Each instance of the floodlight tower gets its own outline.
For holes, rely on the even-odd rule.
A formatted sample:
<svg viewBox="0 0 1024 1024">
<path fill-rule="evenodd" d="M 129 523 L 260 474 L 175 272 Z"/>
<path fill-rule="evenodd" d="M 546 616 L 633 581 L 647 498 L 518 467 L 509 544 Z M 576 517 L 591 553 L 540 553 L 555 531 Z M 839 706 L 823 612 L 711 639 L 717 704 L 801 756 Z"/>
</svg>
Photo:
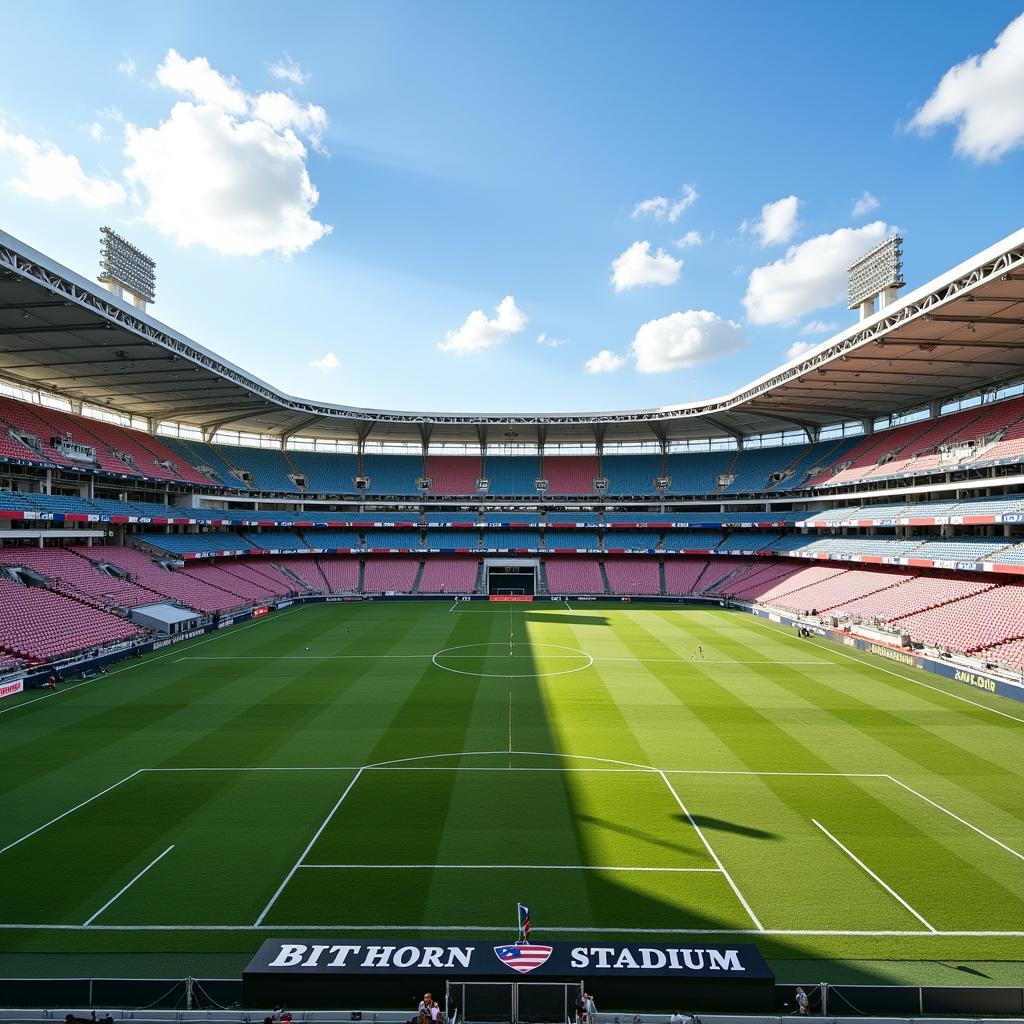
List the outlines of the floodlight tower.
<svg viewBox="0 0 1024 1024">
<path fill-rule="evenodd" d="M 124 298 L 141 311 L 145 312 L 149 303 L 155 302 L 155 261 L 109 227 L 103 226 L 101 232 L 100 273 L 97 280 L 119 298 Z"/>
<path fill-rule="evenodd" d="M 902 274 L 902 237 L 897 234 L 893 234 L 848 267 L 848 309 L 859 308 L 861 320 L 875 313 L 875 299 L 879 299 L 879 310 L 897 299 L 899 289 L 905 285 Z"/>
</svg>

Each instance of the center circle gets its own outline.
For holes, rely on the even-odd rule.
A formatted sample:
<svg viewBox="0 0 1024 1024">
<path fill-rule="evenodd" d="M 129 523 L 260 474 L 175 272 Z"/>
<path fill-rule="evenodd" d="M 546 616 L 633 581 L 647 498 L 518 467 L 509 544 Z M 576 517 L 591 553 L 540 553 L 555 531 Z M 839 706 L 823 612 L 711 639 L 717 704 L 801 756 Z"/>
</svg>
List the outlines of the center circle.
<svg viewBox="0 0 1024 1024">
<path fill-rule="evenodd" d="M 560 645 L 526 643 L 511 645 L 507 643 L 495 642 L 454 646 L 436 652 L 432 657 L 433 664 L 442 670 L 457 674 L 481 678 L 524 679 L 567 675 L 583 671 L 593 665 L 593 657 L 577 649 Z M 527 672 L 507 672 L 473 671 L 443 663 L 444 659 L 471 662 L 478 659 L 482 666 L 495 667 L 505 658 L 513 669 L 520 667 L 524 659 L 531 660 L 535 652 L 542 656 L 545 651 L 556 652 L 547 656 L 552 659 L 582 662 L 563 669 L 549 670 L 543 669 Z"/>
</svg>

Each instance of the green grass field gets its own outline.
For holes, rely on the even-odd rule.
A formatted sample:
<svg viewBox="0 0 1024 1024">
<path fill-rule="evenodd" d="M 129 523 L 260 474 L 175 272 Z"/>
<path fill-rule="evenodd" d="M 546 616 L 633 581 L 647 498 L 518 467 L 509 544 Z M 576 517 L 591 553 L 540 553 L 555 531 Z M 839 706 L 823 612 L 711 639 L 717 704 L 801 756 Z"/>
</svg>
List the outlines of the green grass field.
<svg viewBox="0 0 1024 1024">
<path fill-rule="evenodd" d="M 516 901 L 530 904 L 537 938 L 614 934 L 745 936 L 775 961 L 1024 961 L 1024 707 L 823 642 L 801 640 L 763 620 L 720 610 L 591 604 L 506 605 L 380 602 L 296 608 L 122 665 L 107 676 L 42 697 L 37 690 L 0 704 L 0 869 L 0 974 L 36 959 L 63 974 L 61 958 L 109 953 L 108 970 L 137 954 L 163 954 L 181 967 L 197 963 L 241 966 L 268 935 L 383 932 L 513 937 Z"/>
</svg>

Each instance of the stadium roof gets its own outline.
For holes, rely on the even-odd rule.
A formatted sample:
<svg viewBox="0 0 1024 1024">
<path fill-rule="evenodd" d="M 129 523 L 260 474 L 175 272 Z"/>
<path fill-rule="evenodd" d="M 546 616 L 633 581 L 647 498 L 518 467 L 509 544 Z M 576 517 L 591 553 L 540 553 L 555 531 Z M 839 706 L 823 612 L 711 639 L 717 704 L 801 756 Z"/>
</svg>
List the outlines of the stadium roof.
<svg viewBox="0 0 1024 1024">
<path fill-rule="evenodd" d="M 793 361 L 726 396 L 677 406 L 619 412 L 461 414 L 370 409 L 303 400 L 278 390 L 6 234 L 0 231 L 0 375 L 15 383 L 59 393 L 71 399 L 159 421 L 170 420 L 212 429 L 350 440 L 515 443 L 573 443 L 675 440 L 766 433 L 876 417 L 996 386 L 1024 376 L 1024 228 Z"/>
</svg>

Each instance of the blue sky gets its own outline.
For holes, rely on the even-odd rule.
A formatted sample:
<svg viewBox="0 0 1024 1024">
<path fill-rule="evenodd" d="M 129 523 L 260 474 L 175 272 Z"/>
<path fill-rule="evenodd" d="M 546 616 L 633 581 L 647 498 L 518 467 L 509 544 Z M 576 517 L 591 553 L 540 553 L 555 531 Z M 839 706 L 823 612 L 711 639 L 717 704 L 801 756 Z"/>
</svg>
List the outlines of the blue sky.
<svg viewBox="0 0 1024 1024">
<path fill-rule="evenodd" d="M 845 263 L 897 226 L 905 236 L 905 277 L 914 287 L 1022 226 L 1024 163 L 1024 23 L 1019 2 L 950 7 L 945 17 L 930 4 L 830 3 L 590 3 L 163 4 L 138 17 L 138 5 L 25 4 L 5 20 L 5 76 L 0 91 L 0 227 L 82 273 L 95 275 L 99 225 L 109 223 L 158 260 L 158 299 L 152 314 L 288 392 L 349 404 L 412 409 L 493 410 L 611 409 L 665 405 L 725 393 L 783 362 L 793 344 L 814 345 L 853 319 L 836 297 Z"/>
</svg>

